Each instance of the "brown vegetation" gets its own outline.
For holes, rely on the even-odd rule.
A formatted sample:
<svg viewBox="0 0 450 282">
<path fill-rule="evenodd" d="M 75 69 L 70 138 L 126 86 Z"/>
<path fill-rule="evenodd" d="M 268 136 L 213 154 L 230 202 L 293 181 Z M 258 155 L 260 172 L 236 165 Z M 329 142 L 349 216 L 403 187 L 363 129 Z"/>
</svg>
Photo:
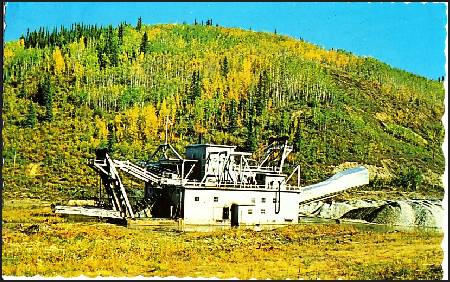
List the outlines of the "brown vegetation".
<svg viewBox="0 0 450 282">
<path fill-rule="evenodd" d="M 3 209 L 2 252 L 3 275 L 24 276 L 42 275 L 47 277 L 58 276 L 71 277 L 80 275 L 133 277 L 140 276 L 215 277 L 219 278 L 300 279 L 441 279 L 443 252 L 440 246 L 443 237 L 441 233 L 426 231 L 400 231 L 384 232 L 363 230 L 354 226 L 335 224 L 301 224 L 282 227 L 272 230 L 255 231 L 247 229 L 233 229 L 203 232 L 160 231 L 149 229 L 138 229 L 99 222 L 75 222 L 51 213 L 50 203 L 33 200 L 6 201 Z"/>
</svg>

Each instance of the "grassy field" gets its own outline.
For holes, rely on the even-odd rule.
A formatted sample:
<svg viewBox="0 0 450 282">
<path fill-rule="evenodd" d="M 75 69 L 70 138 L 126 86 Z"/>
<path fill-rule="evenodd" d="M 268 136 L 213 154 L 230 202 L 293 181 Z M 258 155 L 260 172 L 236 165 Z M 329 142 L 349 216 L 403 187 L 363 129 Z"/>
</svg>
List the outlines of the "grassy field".
<svg viewBox="0 0 450 282">
<path fill-rule="evenodd" d="M 303 224 L 281 227 L 274 230 L 257 231 L 246 229 L 234 229 L 205 232 L 174 232 L 137 229 L 98 222 L 76 222 L 52 213 L 50 203 L 31 199 L 4 200 L 2 211 L 2 275 L 25 276 L 39 275 L 44 276 L 110 276 L 129 277 L 140 276 L 215 277 L 219 278 L 296 279 L 442 279 L 442 267 L 443 252 L 440 246 L 444 234 L 433 231 L 395 231 L 389 232 L 365 231 L 354 226 L 338 224 Z"/>
</svg>

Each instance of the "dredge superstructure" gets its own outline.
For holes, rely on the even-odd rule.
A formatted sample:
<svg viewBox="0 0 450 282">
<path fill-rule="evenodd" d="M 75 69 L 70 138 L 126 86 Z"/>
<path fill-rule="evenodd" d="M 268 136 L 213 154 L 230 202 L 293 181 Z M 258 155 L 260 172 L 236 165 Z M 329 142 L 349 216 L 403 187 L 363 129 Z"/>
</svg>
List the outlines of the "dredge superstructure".
<svg viewBox="0 0 450 282">
<path fill-rule="evenodd" d="M 145 217 L 180 219 L 186 224 L 218 224 L 222 225 L 285 224 L 298 222 L 299 204 L 331 197 L 349 188 L 368 184 L 369 178 L 367 169 L 361 166 L 343 171 L 324 181 L 316 184 L 302 187 L 300 183 L 300 166 L 298 166 L 288 175 L 282 171 L 286 159 L 293 149 L 288 143 L 287 138 L 271 139 L 261 161 L 251 160 L 251 153 L 237 151 L 235 146 L 198 143 L 187 146 L 184 156 L 178 153 L 172 145 L 166 142 L 160 145 L 150 158 L 152 161 L 141 165 L 137 165 L 127 160 L 112 159 L 106 150 L 97 150 L 95 159 L 89 161 L 89 165 L 100 175 L 106 200 L 98 202 L 98 207 L 77 207 L 57 206 L 54 212 L 68 214 L 81 214 L 102 217 L 130 219 Z M 123 185 L 119 170 L 144 182 L 144 196 L 137 200 L 129 200 L 128 188 Z M 291 183 L 295 177 L 297 182 Z"/>
</svg>

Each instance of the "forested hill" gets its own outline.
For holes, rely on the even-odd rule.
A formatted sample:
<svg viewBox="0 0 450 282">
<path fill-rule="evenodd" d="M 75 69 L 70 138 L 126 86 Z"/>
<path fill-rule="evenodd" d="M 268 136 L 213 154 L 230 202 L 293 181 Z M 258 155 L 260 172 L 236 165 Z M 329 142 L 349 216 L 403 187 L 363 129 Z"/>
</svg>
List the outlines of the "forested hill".
<svg viewBox="0 0 450 282">
<path fill-rule="evenodd" d="M 236 145 L 243 149 L 256 152 L 255 159 L 270 137 L 287 135 L 295 150 L 287 164 L 301 164 L 302 184 L 317 182 L 330 176 L 338 165 L 351 161 L 371 167 L 371 184 L 364 189 L 399 189 L 443 193 L 440 177 L 444 170 L 444 158 L 441 148 L 444 132 L 441 121 L 444 111 L 444 87 L 441 81 L 427 79 L 392 67 L 372 58 L 359 57 L 343 50 L 326 50 L 313 44 L 282 35 L 212 25 L 178 24 L 144 25 L 139 20 L 137 25 L 123 24 L 117 27 L 100 27 L 77 24 L 65 29 L 29 31 L 17 41 L 5 43 L 4 52 L 4 103 L 3 107 L 4 131 L 4 197 L 41 197 L 45 198 L 89 196 L 98 183 L 98 177 L 86 163 L 97 147 L 109 147 L 117 159 L 145 160 L 164 138 L 166 116 L 171 121 L 169 141 L 183 154 L 185 145 L 196 142 L 200 132 L 206 142 Z"/>
</svg>

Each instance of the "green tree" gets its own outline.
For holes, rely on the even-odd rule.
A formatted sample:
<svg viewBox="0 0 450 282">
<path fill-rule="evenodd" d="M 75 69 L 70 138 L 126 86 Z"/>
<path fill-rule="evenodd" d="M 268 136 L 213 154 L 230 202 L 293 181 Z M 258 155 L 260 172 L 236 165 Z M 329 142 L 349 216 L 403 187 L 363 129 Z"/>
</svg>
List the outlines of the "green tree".
<svg viewBox="0 0 450 282">
<path fill-rule="evenodd" d="M 108 129 L 107 142 L 107 146 L 108 152 L 112 153 L 113 152 L 115 148 L 115 144 L 116 140 L 115 133 L 114 125 L 111 121 L 109 124 L 108 122 Z"/>
<path fill-rule="evenodd" d="M 249 150 L 247 151 L 252 152 L 256 150 L 257 146 L 257 141 L 255 129 L 254 122 L 253 118 L 249 118 L 247 125 L 247 131 L 246 146 L 246 150 Z"/>
<path fill-rule="evenodd" d="M 147 52 L 148 46 L 148 37 L 147 32 L 144 32 L 144 36 L 143 34 L 140 46 L 140 52 L 145 54 Z"/>
<path fill-rule="evenodd" d="M 49 97 L 46 101 L 45 106 L 46 112 L 45 116 L 45 120 L 50 122 L 51 121 L 53 120 L 53 98 L 51 92 L 50 93 Z"/>
<path fill-rule="evenodd" d="M 123 36 L 124 28 L 123 23 L 121 23 L 118 29 L 118 35 L 119 45 L 123 45 Z"/>
<path fill-rule="evenodd" d="M 229 71 L 229 66 L 227 57 L 225 56 L 221 62 L 221 66 L 220 67 L 222 76 L 225 77 L 226 77 Z"/>
<path fill-rule="evenodd" d="M 28 111 L 27 115 L 25 119 L 25 126 L 27 127 L 34 128 L 37 122 L 36 109 L 34 104 L 31 100 L 29 103 Z"/>
<path fill-rule="evenodd" d="M 106 31 L 102 31 L 102 34 L 100 35 L 99 42 L 97 46 L 98 60 L 100 69 L 104 69 L 108 66 L 117 66 L 119 61 L 119 40 L 118 36 L 114 31 L 111 24 Z"/>
<path fill-rule="evenodd" d="M 201 79 L 199 71 L 194 70 L 193 74 L 192 74 L 190 90 L 189 97 L 189 99 L 191 103 L 195 101 L 196 98 L 201 96 Z"/>
<path fill-rule="evenodd" d="M 257 116 L 261 116 L 263 112 L 264 108 L 266 104 L 268 85 L 267 71 L 266 73 L 265 69 L 262 73 L 260 73 L 255 95 L 255 106 L 256 114 Z"/>
<path fill-rule="evenodd" d="M 38 87 L 37 96 L 38 103 L 42 106 L 44 106 L 46 110 L 45 119 L 47 121 L 52 121 L 53 117 L 53 109 L 52 111 L 53 103 L 53 92 L 51 84 L 49 75 L 46 75 L 43 80 L 39 83 Z"/>
<path fill-rule="evenodd" d="M 249 97 L 248 107 L 247 128 L 246 149 L 251 152 L 255 151 L 255 150 L 257 146 L 257 140 L 255 127 L 255 118 L 256 120 L 255 114 L 255 110 L 252 96 Z"/>
<path fill-rule="evenodd" d="M 142 19 L 143 18 L 139 17 L 137 22 L 136 29 L 138 31 L 140 31 L 142 26 Z"/>
<path fill-rule="evenodd" d="M 107 34 L 106 42 L 105 46 L 106 52 L 108 56 L 110 64 L 113 66 L 117 66 L 119 61 L 119 42 L 118 37 L 114 32 L 112 26 L 109 26 Z"/>
<path fill-rule="evenodd" d="M 408 190 L 413 191 L 417 191 L 423 181 L 423 176 L 419 169 L 418 169 L 414 167 L 407 167 L 405 168 L 401 168 L 403 169 L 397 171 L 397 176 L 393 180 L 393 184 Z"/>
<path fill-rule="evenodd" d="M 302 142 L 301 127 L 300 118 L 298 118 L 298 122 L 296 130 L 294 135 L 293 146 L 294 151 L 299 152 L 300 152 L 301 148 L 301 140 Z"/>
<path fill-rule="evenodd" d="M 281 125 L 282 125 L 280 134 L 282 135 L 286 134 L 287 136 L 290 132 L 290 115 L 288 110 L 284 110 L 282 113 Z"/>
<path fill-rule="evenodd" d="M 228 109 L 229 121 L 229 127 L 228 125 L 229 131 L 230 133 L 234 133 L 237 129 L 237 124 L 238 116 L 237 111 L 236 102 L 233 98 L 230 103 L 229 110 Z"/>
<path fill-rule="evenodd" d="M 21 85 L 19 93 L 17 97 L 20 98 L 27 98 L 27 93 L 25 88 L 25 84 L 24 81 Z"/>
</svg>

